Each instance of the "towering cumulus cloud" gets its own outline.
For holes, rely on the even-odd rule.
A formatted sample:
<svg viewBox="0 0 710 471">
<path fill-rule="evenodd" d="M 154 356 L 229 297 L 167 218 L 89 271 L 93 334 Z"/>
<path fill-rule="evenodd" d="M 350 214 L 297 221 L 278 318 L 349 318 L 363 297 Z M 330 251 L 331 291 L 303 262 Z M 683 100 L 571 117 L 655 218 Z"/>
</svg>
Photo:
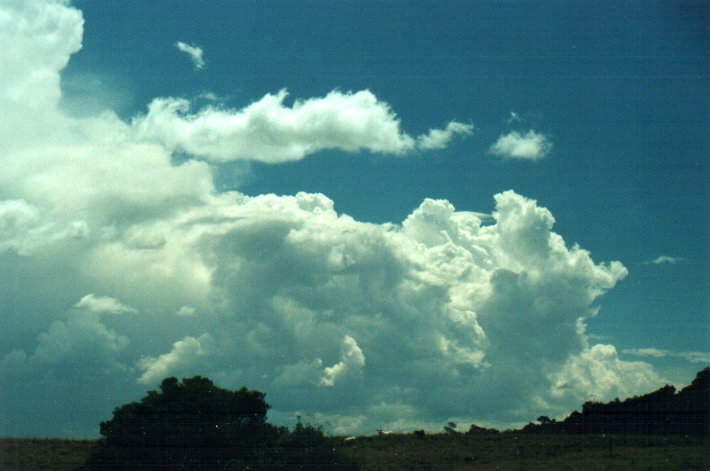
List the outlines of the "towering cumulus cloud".
<svg viewBox="0 0 710 471">
<path fill-rule="evenodd" d="M 214 189 L 211 166 L 201 159 L 171 164 L 171 151 L 178 149 L 215 161 L 246 157 L 272 161 L 295 159 L 324 148 L 394 153 L 444 146 L 454 134 L 466 134 L 470 128 L 457 124 L 415 139 L 402 132 L 392 112 L 367 92 L 332 94 L 284 109 L 283 94 L 267 97 L 238 113 L 185 115 L 174 98 L 152 103 L 149 113 L 127 124 L 112 113 L 78 119 L 58 112 L 60 71 L 81 44 L 82 16 L 63 1 L 33 1 L 0 3 L 1 62 L 16 65 L 0 68 L 0 107 L 15 114 L 0 113 L 0 299 L 0 435 L 94 436 L 115 405 L 134 400 L 166 376 L 207 375 L 223 387 L 247 386 L 267 391 L 274 420 L 290 420 L 295 412 L 316 412 L 339 433 L 370 432 L 377 428 L 438 427 L 448 419 L 506 425 L 528 420 L 536 414 L 559 415 L 594 393 L 603 398 L 642 392 L 656 386 L 660 380 L 648 364 L 621 361 L 612 345 L 591 345 L 585 333 L 585 321 L 596 314 L 595 300 L 627 274 L 621 263 L 597 264 L 584 249 L 568 245 L 553 230 L 554 216 L 533 200 L 509 191 L 494 196 L 493 219 L 485 224 L 473 213 L 457 211 L 448 201 L 427 199 L 401 223 L 369 224 L 335 212 L 333 201 L 320 194 L 248 196 Z M 258 134 L 243 136 L 242 120 L 259 122 Z M 388 124 L 379 136 L 368 132 L 375 121 Z M 324 117 L 303 128 L 301 115 Z M 222 138 L 241 145 L 221 147 Z M 347 124 L 337 112 L 349 109 Z"/>
</svg>

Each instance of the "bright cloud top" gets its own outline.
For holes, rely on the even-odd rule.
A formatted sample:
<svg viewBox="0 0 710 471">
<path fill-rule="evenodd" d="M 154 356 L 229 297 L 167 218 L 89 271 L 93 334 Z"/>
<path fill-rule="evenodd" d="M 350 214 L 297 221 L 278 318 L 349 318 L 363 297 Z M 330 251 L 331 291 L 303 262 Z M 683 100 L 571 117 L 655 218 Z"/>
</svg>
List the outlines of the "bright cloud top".
<svg viewBox="0 0 710 471">
<path fill-rule="evenodd" d="M 444 130 L 433 129 L 426 135 L 414 138 L 401 131 L 399 119 L 387 104 L 378 100 L 374 94 L 366 90 L 353 93 L 333 91 L 322 97 L 295 101 L 291 107 L 283 104 L 289 93 L 282 90 L 275 95 L 269 94 L 239 111 L 208 106 L 195 113 L 191 113 L 191 103 L 185 99 L 167 98 L 156 99 L 150 104 L 146 115 L 137 117 L 132 123 L 137 135 L 143 140 L 159 142 L 171 150 L 179 150 L 195 156 L 218 162 L 237 160 L 253 160 L 270 163 L 299 160 L 318 151 L 332 149 L 348 152 L 366 151 L 399 155 L 419 149 L 424 150 L 444 148 L 454 136 L 471 134 L 472 126 L 452 121 Z"/>
<path fill-rule="evenodd" d="M 345 375 L 353 369 L 360 370 L 365 366 L 365 356 L 355 340 L 351 337 L 346 335 L 343 340 L 343 350 L 340 362 L 331 367 L 325 368 L 323 377 L 321 378 L 320 385 L 331 387 L 335 385 L 337 379 Z"/>
<path fill-rule="evenodd" d="M 207 375 L 223 387 L 250 386 L 267 392 L 275 419 L 288 422 L 296 411 L 319 412 L 333 424 L 335 433 L 371 433 L 376 427 L 403 430 L 422 427 L 437 429 L 449 419 L 505 426 L 527 421 L 537 414 L 560 415 L 595 393 L 601 400 L 649 391 L 662 381 L 647 363 L 621 361 L 613 345 L 591 344 L 585 333 L 586 322 L 598 313 L 597 299 L 628 274 L 621 262 L 596 263 L 587 252 L 553 231 L 554 215 L 535 201 L 509 190 L 495 195 L 493 216 L 484 222 L 475 213 L 459 211 L 446 200 L 425 199 L 402 223 L 370 224 L 335 212 L 333 201 L 321 194 L 249 196 L 216 190 L 208 163 L 197 160 L 174 165 L 171 152 L 178 149 L 209 160 L 256 159 L 272 163 L 298 159 L 323 148 L 396 154 L 444 145 L 452 136 L 469 134 L 469 126 L 453 122 L 444 129 L 415 138 L 402 132 L 395 114 L 369 91 L 330 94 L 284 106 L 285 92 L 267 96 L 240 111 L 207 108 L 190 115 L 188 102 L 173 98 L 155 99 L 147 114 L 127 124 L 111 112 L 78 120 L 57 110 L 59 72 L 80 45 L 82 17 L 62 1 L 0 2 L 1 38 L 8 38 L 22 67 L 0 69 L 0 84 L 15 86 L 15 92 L 0 93 L 0 108 L 14 110 L 11 119 L 0 113 L 0 242 L 0 291 L 3 327 L 0 331 L 0 436 L 91 436 L 115 406 L 135 399 L 166 376 Z M 32 95 L 33 86 L 47 95 Z"/>
<path fill-rule="evenodd" d="M 204 58 L 204 51 L 199 47 L 179 41 L 175 45 L 176 48 L 182 52 L 186 53 L 192 61 L 195 69 L 200 70 L 204 68 L 206 64 Z"/>
<path fill-rule="evenodd" d="M 500 156 L 514 159 L 533 160 L 538 160 L 543 158 L 552 150 L 552 144 L 546 135 L 529 130 L 525 135 L 515 131 L 500 136 L 496 142 L 489 149 L 489 153 Z"/>
<path fill-rule="evenodd" d="M 60 98 L 60 80 L 59 71 L 66 66 L 71 55 L 80 49 L 83 30 L 83 21 L 79 11 L 65 6 L 63 2 L 48 2 L 36 0 L 30 0 L 19 2 L 3 2 L 0 18 L 0 61 L 2 68 L 0 75 L 0 96 L 33 108 L 38 108 L 47 104 L 55 104 Z M 6 110 L 1 114 L 11 114 Z"/>
</svg>

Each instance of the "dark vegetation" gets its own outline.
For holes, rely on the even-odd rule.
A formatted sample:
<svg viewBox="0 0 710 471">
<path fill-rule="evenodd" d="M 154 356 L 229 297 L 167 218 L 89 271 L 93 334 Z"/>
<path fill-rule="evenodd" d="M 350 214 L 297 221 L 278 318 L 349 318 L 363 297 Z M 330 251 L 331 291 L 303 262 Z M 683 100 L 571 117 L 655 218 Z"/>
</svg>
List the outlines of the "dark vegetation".
<svg viewBox="0 0 710 471">
<path fill-rule="evenodd" d="M 116 408 L 112 419 L 101 423 L 101 438 L 98 442 L 61 440 L 0 440 L 0 469 L 41 469 L 64 470 L 83 468 L 91 470 L 238 469 L 663 469 L 710 469 L 710 367 L 699 373 L 692 384 L 678 392 L 670 385 L 645 395 L 608 403 L 586 402 L 581 410 L 558 422 L 543 415 L 520 431 L 501 432 L 473 425 L 464 434 L 453 421 L 446 424 L 442 433 L 428 433 L 420 429 L 408 434 L 381 433 L 375 436 L 345 437 L 327 437 L 319 427 L 298 422 L 293 429 L 271 425 L 265 419 L 269 408 L 263 393 L 246 389 L 231 391 L 217 387 L 208 378 L 196 377 L 179 381 L 174 378 L 164 379 L 159 391 L 152 391 L 139 401 Z"/>
<path fill-rule="evenodd" d="M 624 434 L 661 435 L 681 435 L 708 436 L 710 432 L 710 367 L 699 372 L 691 384 L 678 392 L 673 386 L 667 385 L 652 393 L 627 399 L 623 401 L 617 399 L 609 403 L 587 402 L 583 405 L 582 412 L 575 411 L 562 421 L 558 422 L 545 416 L 538 418 L 538 424 L 530 424 L 523 428 L 525 432 L 548 433 Z"/>
<path fill-rule="evenodd" d="M 432 433 L 417 438 L 412 433 L 383 436 L 365 436 L 346 443 L 342 437 L 332 439 L 347 458 L 358 463 L 358 470 L 565 470 L 706 470 L 710 469 L 710 456 L 707 439 L 695 437 L 663 436 L 559 434 L 531 433 L 509 431 L 476 435 L 465 433 L 452 434 Z M 0 440 L 0 471 L 29 470 L 76 471 L 86 459 L 95 443 L 66 440 Z M 316 466 L 282 465 L 251 466 L 251 469 L 312 469 Z M 196 466 L 176 466 L 175 469 L 211 469 L 208 464 Z M 232 464 L 221 468 L 213 464 L 212 469 L 245 469 L 247 466 Z M 137 469 L 126 465 L 125 470 Z"/>
<path fill-rule="evenodd" d="M 266 421 L 266 414 L 270 406 L 266 402 L 264 393 L 243 388 L 235 392 L 217 387 L 209 379 L 198 376 L 180 381 L 173 377 L 165 379 L 160 386 L 160 391 L 150 391 L 141 401 L 127 404 L 115 409 L 111 420 L 100 423 L 101 439 L 85 464 L 86 470 L 129 469 L 231 469 L 291 467 L 321 468 L 348 467 L 348 462 L 338 451 L 333 439 L 325 436 L 321 428 L 300 422 L 292 429 L 273 426 Z"/>
</svg>

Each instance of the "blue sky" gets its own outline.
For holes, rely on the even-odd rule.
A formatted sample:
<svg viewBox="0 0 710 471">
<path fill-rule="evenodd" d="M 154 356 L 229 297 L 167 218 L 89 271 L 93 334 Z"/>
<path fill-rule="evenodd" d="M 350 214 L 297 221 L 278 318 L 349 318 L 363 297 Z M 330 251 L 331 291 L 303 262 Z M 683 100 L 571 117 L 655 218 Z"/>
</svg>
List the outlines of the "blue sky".
<svg viewBox="0 0 710 471">
<path fill-rule="evenodd" d="M 0 120 L 0 137 L 11 143 L 0 157 L 0 261 L 5 265 L 1 294 L 0 375 L 10 387 L 0 406 L 0 435 L 91 436 L 114 405 L 134 399 L 167 375 L 206 374 L 225 386 L 256 386 L 268 392 L 274 419 L 289 424 L 296 412 L 311 413 L 335 433 L 367 433 L 377 428 L 440 427 L 450 419 L 504 426 L 568 412 L 590 397 L 605 398 L 647 392 L 669 382 L 684 386 L 710 361 L 710 284 L 708 135 L 709 10 L 704 2 L 290 2 L 33 0 L 22 6 L 0 0 L 0 10 L 21 23 L 0 22 L 5 48 L 0 60 L 1 105 L 13 113 Z M 52 404 L 67 412 L 44 411 L 44 420 L 29 406 L 61 371 L 66 375 Z M 65 406 L 76 394 L 86 394 L 86 411 Z M 519 390 L 502 401 L 500 390 Z"/>
</svg>

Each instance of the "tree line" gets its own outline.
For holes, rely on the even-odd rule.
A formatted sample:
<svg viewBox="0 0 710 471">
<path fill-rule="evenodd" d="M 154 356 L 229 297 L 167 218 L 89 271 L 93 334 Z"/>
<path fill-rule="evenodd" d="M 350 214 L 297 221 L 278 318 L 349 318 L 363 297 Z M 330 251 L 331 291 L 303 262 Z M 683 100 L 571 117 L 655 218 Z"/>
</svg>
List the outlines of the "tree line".
<svg viewBox="0 0 710 471">
<path fill-rule="evenodd" d="M 101 437 L 85 465 L 84 470 L 244 469 L 262 468 L 315 469 L 355 469 L 357 465 L 342 452 L 343 441 L 325 435 L 321 427 L 302 423 L 300 418 L 293 429 L 268 423 L 266 418 L 270 405 L 266 402 L 264 393 L 243 387 L 235 391 L 219 388 L 208 378 L 196 376 L 178 381 L 176 377 L 165 378 L 157 391 L 150 391 L 141 400 L 115 408 L 112 419 L 100 423 Z M 649 394 L 605 403 L 590 401 L 561 421 L 542 416 L 521 430 L 530 433 L 563 433 L 584 434 L 621 433 L 650 435 L 665 434 L 710 436 L 710 367 L 700 372 L 690 385 L 677 392 L 673 386 L 667 385 Z M 468 434 L 500 433 L 494 429 L 483 428 L 473 424 Z M 458 434 L 456 424 L 450 421 L 443 429 L 447 434 Z M 424 437 L 425 431 L 419 430 L 412 435 L 415 439 Z"/>
<path fill-rule="evenodd" d="M 531 423 L 522 429 L 527 432 L 564 433 L 619 433 L 653 435 L 710 435 L 710 366 L 699 372 L 691 384 L 679 391 L 672 385 L 668 385 L 648 394 L 632 397 L 622 401 L 618 399 L 607 403 L 589 401 L 583 404 L 581 412 L 575 411 L 562 421 L 556 421 L 544 416 L 540 417 L 537 424 Z"/>
</svg>

